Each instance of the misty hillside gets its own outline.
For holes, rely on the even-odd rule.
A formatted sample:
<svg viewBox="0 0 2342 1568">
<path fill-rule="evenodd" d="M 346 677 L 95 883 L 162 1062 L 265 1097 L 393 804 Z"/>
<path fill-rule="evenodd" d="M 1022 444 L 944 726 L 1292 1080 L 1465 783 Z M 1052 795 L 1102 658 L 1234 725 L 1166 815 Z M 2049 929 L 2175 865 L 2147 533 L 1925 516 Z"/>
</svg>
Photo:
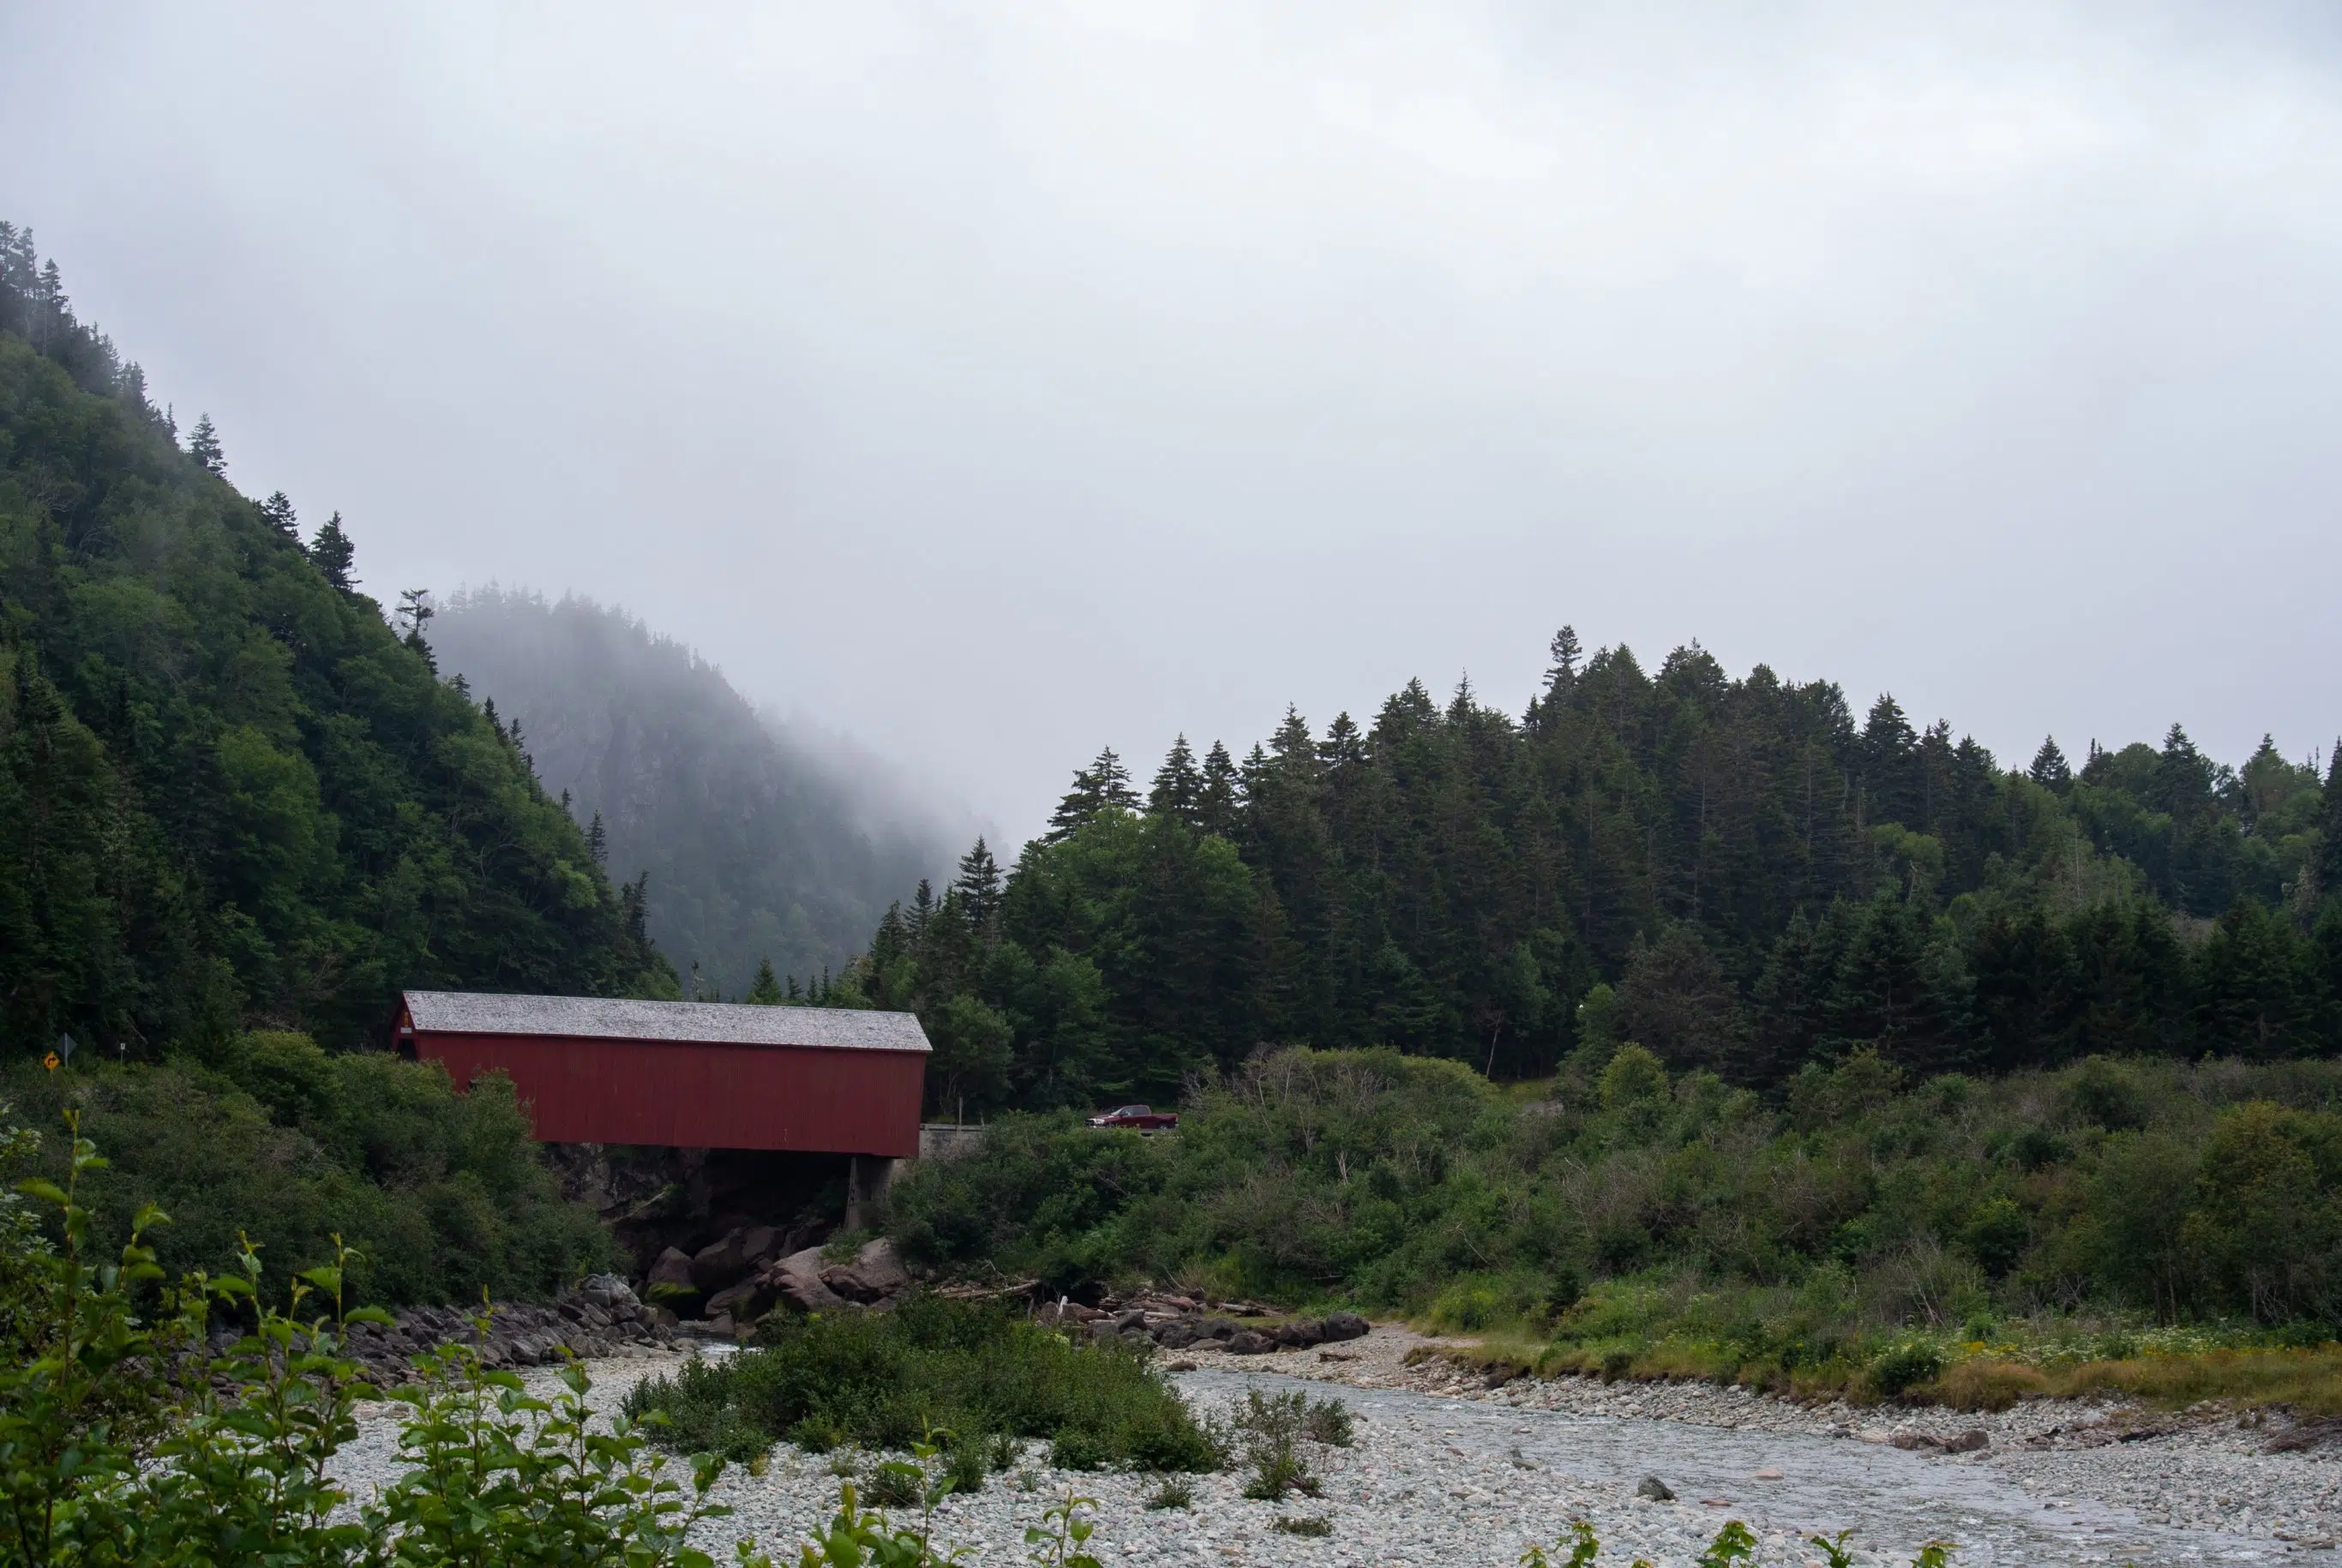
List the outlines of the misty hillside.
<svg viewBox="0 0 2342 1568">
<path fill-rule="evenodd" d="M 945 863 L 945 852 L 921 824 L 886 819 L 890 787 L 771 729 L 716 667 L 618 610 L 572 597 L 552 604 L 535 594 L 493 589 L 459 595 L 432 621 L 432 642 L 445 674 L 463 676 L 473 694 L 520 725 L 543 787 L 556 796 L 567 790 L 580 824 L 603 818 L 609 874 L 626 882 L 648 872 L 648 930 L 682 972 L 699 964 L 703 985 L 739 996 L 766 956 L 782 972 L 808 977 L 854 954 L 896 891 Z"/>
<path fill-rule="evenodd" d="M 169 414 L 152 406 L 141 371 L 73 314 L 55 263 L 37 265 L 30 233 L 0 222 L 0 1037 L 15 1054 L 73 1039 L 119 1060 L 221 1050 L 241 1027 L 299 1029 L 336 1045 L 379 1036 L 395 991 L 409 985 L 603 994 L 655 994 L 676 983 L 635 928 L 631 905 L 593 866 L 586 842 L 531 777 L 508 737 L 435 674 L 419 638 L 401 639 L 351 572 L 355 546 L 335 513 L 304 540 L 293 504 L 281 492 L 256 503 L 228 484 L 221 438 L 206 416 L 181 449 Z"/>
</svg>

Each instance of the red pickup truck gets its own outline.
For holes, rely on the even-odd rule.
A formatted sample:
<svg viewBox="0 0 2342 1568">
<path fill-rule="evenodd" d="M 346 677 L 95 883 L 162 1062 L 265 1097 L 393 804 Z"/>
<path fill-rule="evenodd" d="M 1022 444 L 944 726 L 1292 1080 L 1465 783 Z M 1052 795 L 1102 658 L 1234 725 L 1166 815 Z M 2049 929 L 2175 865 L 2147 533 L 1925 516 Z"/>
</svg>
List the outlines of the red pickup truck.
<svg viewBox="0 0 2342 1568">
<path fill-rule="evenodd" d="M 1146 1104 L 1130 1104 L 1088 1118 L 1087 1125 L 1094 1128 L 1134 1128 L 1143 1131 L 1156 1131 L 1176 1128 L 1178 1119 L 1176 1113 L 1157 1113 Z"/>
</svg>

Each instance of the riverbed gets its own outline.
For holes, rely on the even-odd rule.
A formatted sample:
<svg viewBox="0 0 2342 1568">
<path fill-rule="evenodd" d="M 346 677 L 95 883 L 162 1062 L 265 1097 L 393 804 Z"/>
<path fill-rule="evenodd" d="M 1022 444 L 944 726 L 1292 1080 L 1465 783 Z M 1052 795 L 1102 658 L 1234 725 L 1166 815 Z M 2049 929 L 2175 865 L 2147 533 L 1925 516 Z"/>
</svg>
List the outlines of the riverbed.
<svg viewBox="0 0 2342 1568">
<path fill-rule="evenodd" d="M 1962 1454 L 1897 1450 L 1796 1407 L 1717 1390 L 1689 1393 L 1696 1419 L 1538 1405 L 1568 1391 L 1546 1383 L 1440 1393 L 1409 1387 L 1328 1387 L 1325 1363 L 1306 1380 L 1289 1374 L 1297 1356 L 1174 1372 L 1173 1380 L 1203 1413 L 1222 1410 L 1249 1389 L 1344 1398 L 1356 1416 L 1348 1448 L 1309 1447 L 1322 1494 L 1271 1503 L 1243 1499 L 1241 1472 L 1192 1478 L 1196 1498 L 1187 1508 L 1148 1509 L 1161 1477 L 1053 1471 L 1039 1443 L 977 1494 L 946 1499 L 936 1513 L 937 1537 L 967 1549 L 970 1563 L 1003 1565 L 1025 1561 L 1024 1528 L 1068 1493 L 1096 1499 L 1095 1551 L 1106 1563 L 1429 1568 L 1514 1564 L 1533 1541 L 1551 1550 L 1574 1519 L 1587 1519 L 1605 1543 L 1601 1562 L 1686 1568 L 1727 1520 L 1743 1520 L 1759 1537 L 1756 1562 L 1769 1568 L 1820 1563 L 1807 1538 L 1850 1529 L 1857 1563 L 1902 1565 L 1928 1540 L 1953 1541 L 1958 1565 L 2265 1563 L 2324 1543 L 2308 1531 L 2332 1509 L 2342 1466 L 2319 1453 L 2249 1456 L 2253 1486 L 2297 1493 L 2293 1530 L 2275 1504 L 2241 1530 L 2175 1508 L 2190 1493 L 2243 1491 L 2212 1452 L 2136 1443 L 2064 1453 L 2006 1444 Z M 795 1543 L 835 1506 L 839 1481 L 830 1460 L 780 1447 L 762 1477 L 735 1469 L 718 1488 L 734 1516 L 703 1525 L 699 1543 L 724 1562 L 745 1533 L 784 1563 L 795 1561 Z M 370 1414 L 337 1469 L 360 1492 L 393 1474 L 390 1419 Z M 594 1362 L 595 1405 L 606 1410 L 637 1377 L 673 1366 L 672 1357 Z M 2162 1518 L 2126 1498 L 2160 1469 Z M 2130 1466 L 2131 1488 L 2101 1484 L 2100 1458 Z M 1315 1538 L 1279 1532 L 1276 1521 L 1323 1521 L 1329 1533 Z M 1636 1494 L 1646 1476 L 1674 1493 L 1664 1502 Z M 2104 1412 L 2067 1410 L 2074 1421 L 2104 1420 Z"/>
</svg>

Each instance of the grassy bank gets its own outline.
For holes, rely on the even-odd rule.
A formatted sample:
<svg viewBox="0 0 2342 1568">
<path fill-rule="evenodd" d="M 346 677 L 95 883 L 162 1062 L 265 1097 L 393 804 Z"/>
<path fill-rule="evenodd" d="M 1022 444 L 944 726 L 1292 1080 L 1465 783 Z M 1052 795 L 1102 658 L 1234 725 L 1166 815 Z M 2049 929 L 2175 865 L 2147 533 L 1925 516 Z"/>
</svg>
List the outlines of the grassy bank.
<svg viewBox="0 0 2342 1568">
<path fill-rule="evenodd" d="M 1966 1411 L 2003 1410 L 2024 1399 L 2119 1394 L 2168 1409 L 2216 1399 L 2240 1410 L 2278 1405 L 2317 1416 L 2342 1414 L 2342 1344 L 2296 1345 L 2244 1327 L 2183 1329 L 2054 1323 L 2014 1325 L 1996 1343 L 1960 1339 L 1957 1334 L 1905 1328 L 1851 1340 L 1829 1358 L 1790 1366 L 1735 1343 L 1674 1333 L 1547 1337 L 1515 1327 L 1496 1330 L 1436 1354 L 1473 1368 L 1542 1376 L 1578 1375 L 1627 1381 L 1687 1380 L 1750 1386 L 1787 1397 L 1941 1405 Z"/>
</svg>

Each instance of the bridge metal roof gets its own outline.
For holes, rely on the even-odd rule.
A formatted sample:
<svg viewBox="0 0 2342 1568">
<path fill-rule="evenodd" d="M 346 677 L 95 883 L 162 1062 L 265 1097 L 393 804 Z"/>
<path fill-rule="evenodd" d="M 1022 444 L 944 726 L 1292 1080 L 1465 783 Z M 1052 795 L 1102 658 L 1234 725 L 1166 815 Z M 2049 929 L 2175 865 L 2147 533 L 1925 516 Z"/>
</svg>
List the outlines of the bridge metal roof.
<svg viewBox="0 0 2342 1568">
<path fill-rule="evenodd" d="M 844 1050 L 928 1053 L 932 1048 L 915 1014 L 906 1012 L 427 991 L 403 992 L 404 1021 L 417 1033 L 570 1037 Z"/>
</svg>

